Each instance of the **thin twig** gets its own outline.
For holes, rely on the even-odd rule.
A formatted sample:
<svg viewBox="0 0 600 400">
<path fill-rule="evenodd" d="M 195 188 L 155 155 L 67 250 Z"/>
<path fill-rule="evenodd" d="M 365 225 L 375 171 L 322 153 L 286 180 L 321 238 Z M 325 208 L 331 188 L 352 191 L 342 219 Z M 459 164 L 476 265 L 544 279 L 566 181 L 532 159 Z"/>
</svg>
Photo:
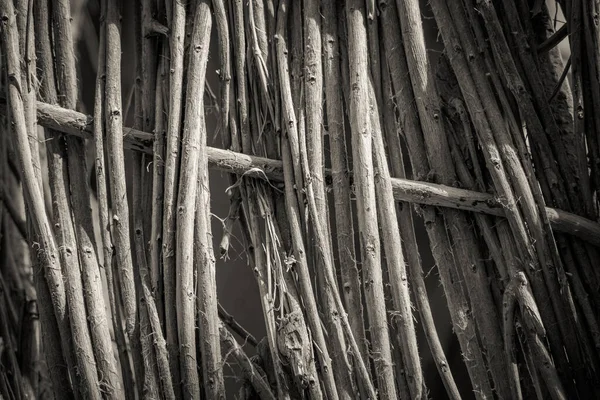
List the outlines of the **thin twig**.
<svg viewBox="0 0 600 400">
<path fill-rule="evenodd" d="M 220 64 L 219 77 L 221 82 L 220 89 L 220 107 L 219 112 L 221 133 L 224 139 L 224 148 L 229 148 L 231 143 L 231 138 L 229 132 L 229 113 L 231 85 L 231 73 L 230 50 L 229 30 L 228 21 L 225 5 L 223 0 L 212 0 L 214 10 L 216 26 L 219 39 L 219 52 Z"/>
<path fill-rule="evenodd" d="M 160 381 L 163 398 L 167 400 L 175 399 L 173 384 L 170 373 L 167 349 L 165 340 L 162 331 L 158 311 L 148 282 L 148 278 L 142 275 L 142 287 L 145 299 L 149 322 L 153 337 L 152 341 L 156 355 L 156 359 L 158 372 L 158 376 Z"/>
<path fill-rule="evenodd" d="M 17 17 L 17 25 L 19 33 L 19 41 L 20 53 L 22 57 L 22 80 L 21 85 L 26 122 L 28 126 L 29 141 L 33 158 L 32 159 L 38 182 L 43 191 L 43 187 L 41 165 L 39 154 L 40 145 L 35 118 L 36 110 L 35 106 L 37 86 L 36 75 L 37 64 L 36 66 L 33 15 L 33 3 L 29 0 L 21 0 L 15 2 Z M 57 42 L 61 40 L 58 37 Z"/>
<path fill-rule="evenodd" d="M 541 339 L 536 335 L 532 333 L 529 333 L 528 341 L 533 349 L 533 359 L 536 366 L 550 393 L 552 400 L 565 400 L 568 398 L 559 376 L 549 353 Z"/>
<path fill-rule="evenodd" d="M 539 56 L 549 51 L 555 47 L 563 41 L 568 35 L 568 24 L 565 24 L 555 32 L 548 38 L 543 42 L 538 45 L 536 50 Z"/>
<path fill-rule="evenodd" d="M 254 347 L 257 347 L 258 342 L 254 336 L 249 332 L 240 324 L 236 321 L 234 317 L 226 311 L 224 307 L 219 303 L 218 306 L 218 310 L 219 318 L 235 333 L 241 337 L 244 341 L 248 343 Z"/>
<path fill-rule="evenodd" d="M 167 83 L 167 63 L 165 59 L 167 55 L 166 43 L 163 43 L 159 72 L 156 79 L 155 104 L 155 137 L 153 149 L 152 174 L 152 204 L 151 227 L 149 245 L 150 259 L 151 289 L 155 296 L 156 304 L 161 323 L 164 327 L 165 321 L 164 282 L 163 280 L 164 269 L 161 251 L 162 251 L 163 228 L 164 192 L 165 151 L 166 139 L 166 120 L 164 98 L 164 90 Z"/>
<path fill-rule="evenodd" d="M 227 354 L 231 354 L 236 360 L 238 364 L 242 368 L 242 372 L 244 376 L 251 384 L 260 398 L 263 400 L 275 400 L 275 397 L 270 388 L 268 382 L 266 382 L 261 373 L 251 360 L 248 357 L 232 335 L 225 326 L 223 322 L 220 322 L 219 327 L 220 340 L 223 347 L 223 351 Z"/>
<path fill-rule="evenodd" d="M 569 55 L 569 57 L 563 71 L 556 84 L 555 87 L 552 92 L 548 99 L 548 103 L 551 103 L 556 96 L 561 90 L 563 84 L 567 76 L 572 62 L 572 59 Z"/>
<path fill-rule="evenodd" d="M 231 190 L 230 197 L 230 204 L 228 214 L 223 224 L 223 232 L 219 247 L 221 258 L 227 259 L 234 226 L 239 219 L 242 200 L 239 188 L 236 187 Z"/>
</svg>

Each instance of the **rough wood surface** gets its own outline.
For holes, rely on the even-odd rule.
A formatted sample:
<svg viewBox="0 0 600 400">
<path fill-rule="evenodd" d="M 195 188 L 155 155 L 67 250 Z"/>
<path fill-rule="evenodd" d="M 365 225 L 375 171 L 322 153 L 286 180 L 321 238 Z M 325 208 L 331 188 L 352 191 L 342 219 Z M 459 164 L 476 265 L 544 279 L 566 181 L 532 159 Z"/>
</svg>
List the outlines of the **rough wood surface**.
<svg viewBox="0 0 600 400">
<path fill-rule="evenodd" d="M 0 233 L 0 398 L 218 399 L 230 397 L 236 379 L 239 399 L 396 399 L 470 395 L 475 398 L 588 398 L 600 390 L 600 328 L 597 312 L 600 307 L 600 225 L 597 220 L 600 173 L 600 113 L 600 31 L 594 19 L 600 10 L 597 0 L 560 2 L 487 0 L 432 1 L 427 5 L 416 0 L 278 0 L 101 0 L 98 5 L 84 0 L 0 1 Z M 213 231 L 219 235 L 220 260 L 215 259 Z M 247 327 L 238 307 L 254 312 Z M 553 8 L 561 8 L 564 21 L 552 20 Z M 230 289 L 239 285 L 249 292 L 233 294 Z"/>
<path fill-rule="evenodd" d="M 105 112 L 107 136 L 107 147 L 113 216 L 112 221 L 116 259 L 119 271 L 126 323 L 126 330 L 131 340 L 136 323 L 136 315 L 137 309 L 133 270 L 132 254 L 129 237 L 129 209 L 126 192 L 125 171 L 123 147 L 123 112 L 121 100 L 121 70 L 120 66 L 121 56 L 121 48 L 120 19 L 117 0 L 108 0 L 106 8 L 107 12 L 106 29 L 106 55 Z"/>
<path fill-rule="evenodd" d="M 194 283 L 194 231 L 198 185 L 200 144 L 203 121 L 203 98 L 209 42 L 212 20 L 207 4 L 202 3 L 197 6 L 194 17 L 194 25 L 190 45 L 194 49 L 190 55 L 187 79 L 185 121 L 182 138 L 181 173 L 179 178 L 177 204 L 176 261 L 176 278 L 177 322 L 181 371 L 184 398 L 195 399 L 200 397 L 200 390 L 198 374 L 195 332 L 196 298 Z"/>
<path fill-rule="evenodd" d="M 504 205 L 502 201 L 490 194 L 449 186 L 403 178 L 392 177 L 391 181 L 395 199 L 404 202 L 452 208 L 497 216 L 505 216 Z M 281 161 L 211 147 L 207 147 L 209 167 L 225 172 L 233 172 L 237 174 L 268 180 L 279 183 L 283 181 L 283 173 Z M 90 137 L 93 127 L 93 119 L 79 112 L 67 110 L 38 101 L 38 118 L 40 125 L 52 128 L 68 134 Z M 577 237 L 596 246 L 600 246 L 600 226 L 595 222 L 566 211 L 545 207 L 552 228 Z M 123 128 L 131 135 L 124 138 L 131 140 L 135 149 L 142 149 L 146 146 L 143 141 L 151 138 L 151 134 L 130 128 Z M 352 175 L 349 182 L 353 182 Z M 325 171 L 329 175 L 330 171 Z"/>
<path fill-rule="evenodd" d="M 163 234 L 162 252 L 165 312 L 165 327 L 170 366 L 173 382 L 181 382 L 179 359 L 179 348 L 177 324 L 176 293 L 176 273 L 175 242 L 176 222 L 177 188 L 179 177 L 180 151 L 180 133 L 182 106 L 183 62 L 186 10 L 185 1 L 173 1 L 171 15 L 168 22 L 171 33 L 169 46 L 170 54 L 168 66 L 169 75 L 168 100 L 167 106 L 168 110 L 165 157 L 164 186 Z M 175 395 L 181 397 L 180 389 L 176 389 Z"/>
<path fill-rule="evenodd" d="M 367 312 L 377 374 L 379 394 L 382 399 L 396 399 L 396 386 L 394 381 L 388 328 L 385 310 L 382 275 L 380 242 L 377 219 L 377 209 L 374 183 L 372 153 L 372 131 L 369 106 L 369 74 L 367 54 L 367 34 L 365 26 L 365 13 L 364 4 L 356 1 L 346 3 L 346 13 L 348 29 L 348 44 L 349 72 L 351 87 L 349 102 L 349 111 L 352 141 L 354 183 L 357 202 L 358 225 L 360 234 L 362 265 L 363 265 L 363 281 Z"/>
<path fill-rule="evenodd" d="M 61 265 L 60 257 L 49 220 L 45 212 L 42 193 L 37 181 L 31 158 L 31 151 L 29 144 L 22 99 L 20 93 L 20 72 L 18 50 L 18 39 L 13 5 L 9 2 L 3 2 L 0 6 L 2 43 L 6 59 L 6 67 L 12 77 L 9 83 L 7 95 L 10 103 L 11 114 L 14 124 L 16 148 L 19 159 L 24 186 L 29 194 L 26 198 L 30 209 L 34 227 L 39 239 L 39 247 L 37 253 L 38 261 L 46 279 L 59 329 L 62 347 L 68 351 L 72 348 L 70 328 L 68 321 L 67 300 Z M 70 368 L 76 367 L 71 363 Z"/>
<path fill-rule="evenodd" d="M 108 327 L 106 310 L 94 235 L 91 204 L 85 143 L 81 138 L 70 136 L 65 140 L 70 191 L 69 201 L 74 222 L 74 230 L 79 257 L 88 324 L 97 366 L 97 373 L 100 378 L 101 390 L 110 398 L 119 398 L 123 396 L 123 390 L 113 352 L 112 343 Z M 59 104 L 66 108 L 75 109 L 78 99 L 78 89 L 73 34 L 70 23 L 71 17 L 69 0 L 57 0 L 52 2 L 53 20 L 58 22 L 53 24 L 54 42 L 55 70 Z"/>
<path fill-rule="evenodd" d="M 424 378 L 421 368 L 415 328 L 414 324 L 408 282 L 408 277 L 400 233 L 390 179 L 390 172 L 385 152 L 383 130 L 379 122 L 383 112 L 378 110 L 374 87 L 370 86 L 369 91 L 370 106 L 372 110 L 371 117 L 373 148 L 373 160 L 375 175 L 375 189 L 377 201 L 377 208 L 381 223 L 381 232 L 392 294 L 395 315 L 393 318 L 401 338 L 399 345 L 402 355 L 405 373 L 410 392 L 411 398 L 421 398 L 424 390 Z"/>
</svg>

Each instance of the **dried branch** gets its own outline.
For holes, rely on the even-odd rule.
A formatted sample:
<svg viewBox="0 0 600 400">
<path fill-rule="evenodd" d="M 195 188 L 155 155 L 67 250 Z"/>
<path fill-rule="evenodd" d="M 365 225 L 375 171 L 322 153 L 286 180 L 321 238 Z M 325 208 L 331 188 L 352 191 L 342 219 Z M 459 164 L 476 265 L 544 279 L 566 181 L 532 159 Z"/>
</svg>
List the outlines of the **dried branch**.
<svg viewBox="0 0 600 400">
<path fill-rule="evenodd" d="M 172 4 L 170 23 L 170 56 L 167 68 L 170 72 L 169 79 L 169 89 L 168 112 L 164 175 L 164 206 L 162 236 L 163 234 L 162 251 L 165 315 L 165 329 L 172 381 L 174 382 L 176 399 L 181 397 L 181 390 L 178 384 L 181 380 L 177 321 L 176 282 L 176 224 L 177 186 L 179 181 L 180 147 L 180 130 L 182 107 L 183 75 L 183 63 L 186 11 L 186 3 L 181 0 L 166 1 L 167 4 Z"/>
<path fill-rule="evenodd" d="M 352 331 L 361 351 L 360 356 L 367 362 L 367 349 L 361 297 L 360 278 L 355 254 L 353 221 L 350 194 L 350 181 L 347 148 L 343 119 L 339 48 L 338 37 L 338 27 L 335 3 L 331 0 L 325 0 L 322 9 L 324 20 L 322 37 L 324 53 L 324 77 L 326 100 L 327 128 L 330 139 L 331 174 L 335 207 L 335 218 L 340 270 L 344 297 Z"/>
<path fill-rule="evenodd" d="M 234 38 L 233 45 L 235 53 L 234 62 L 236 81 L 237 102 L 239 103 L 237 108 L 239 132 L 232 127 L 231 132 L 231 150 L 239 152 L 248 146 L 248 128 L 249 124 L 248 113 L 248 103 L 246 71 L 246 41 L 244 25 L 244 17 L 243 4 L 242 0 L 236 0 L 233 4 L 233 24 Z"/>
<path fill-rule="evenodd" d="M 131 341 L 135 340 L 133 336 L 136 323 L 137 304 L 133 270 L 132 255 L 129 238 L 129 208 L 127 199 L 123 147 L 123 113 L 121 101 L 121 48 L 119 7 L 116 0 L 106 0 L 106 52 L 105 111 L 107 138 L 107 150 L 109 166 L 110 189 L 113 213 L 112 221 L 116 261 L 119 271 L 124 307 L 126 331 Z"/>
<path fill-rule="evenodd" d="M 137 286 L 140 291 L 140 343 L 144 358 L 144 377 L 138 376 L 138 380 L 144 378 L 144 396 L 156 396 L 160 394 L 160 398 L 175 399 L 174 388 L 170 372 L 166 344 L 162 330 L 156 305 L 151 289 L 150 273 L 146 258 L 144 234 L 144 216 L 142 212 L 145 199 L 144 184 L 147 177 L 143 168 L 145 163 L 142 157 L 134 157 L 135 164 L 133 169 L 136 179 L 133 186 L 134 196 L 134 225 L 135 232 L 134 241 L 136 253 L 137 274 L 136 272 Z"/>
<path fill-rule="evenodd" d="M 100 27 L 98 58 L 98 70 L 96 78 L 96 86 L 94 108 L 94 120 L 99 122 L 94 124 L 93 134 L 96 154 L 95 161 L 96 185 L 96 192 L 98 203 L 100 233 L 103 251 L 103 264 L 107 285 L 108 298 L 114 334 L 118 349 L 123 389 L 126 399 L 134 399 L 135 387 L 124 332 L 117 308 L 121 305 L 117 303 L 118 291 L 114 277 L 115 265 L 113 258 L 114 254 L 110 226 L 108 203 L 104 146 L 105 134 L 104 125 L 105 67 L 106 58 L 105 53 L 105 26 L 103 22 Z M 106 13 L 103 8 L 100 13 Z"/>
<path fill-rule="evenodd" d="M 504 200 L 500 200 L 489 194 L 449 186 L 394 177 L 391 179 L 394 197 L 397 201 L 451 208 L 498 216 L 505 216 L 505 207 Z M 209 167 L 225 172 L 231 172 L 241 175 L 273 181 L 272 183 L 283 181 L 283 171 L 281 161 L 211 147 L 207 147 Z M 52 128 L 65 133 L 88 137 L 93 128 L 92 119 L 80 113 L 38 102 L 38 118 L 40 125 Z M 546 211 L 550 223 L 553 229 L 575 236 L 596 246 L 600 246 L 600 228 L 597 223 L 568 212 L 546 206 Z M 137 138 L 148 138 L 151 134 L 128 128 L 126 129 Z M 326 170 L 327 176 L 331 173 Z M 354 179 L 350 178 L 351 184 Z"/>
<path fill-rule="evenodd" d="M 179 336 L 179 357 L 184 398 L 196 399 L 200 397 L 200 391 L 197 368 L 196 354 L 195 323 L 196 295 L 194 285 L 194 219 L 197 199 L 199 164 L 203 124 L 203 96 L 212 20 L 207 4 L 203 2 L 195 9 L 194 23 L 190 46 L 193 50 L 190 55 L 188 67 L 185 118 L 182 141 L 181 172 L 177 199 L 176 266 L 177 270 L 176 285 L 177 313 L 177 324 Z"/>
<path fill-rule="evenodd" d="M 161 326 L 158 312 L 148 281 L 147 277 L 142 276 L 142 286 L 146 302 L 146 305 L 150 327 L 152 331 L 154 350 L 156 354 L 156 360 L 158 373 L 158 377 L 161 386 L 163 398 L 168 400 L 175 399 L 174 388 L 170 373 L 168 356 L 165 339 L 161 330 Z"/>
<path fill-rule="evenodd" d="M 560 378 L 549 354 L 540 338 L 536 335 L 529 333 L 529 340 L 533 349 L 533 360 L 539 371 L 542 378 L 546 384 L 551 396 L 552 400 L 564 400 L 568 398 L 561 382 Z"/>
<path fill-rule="evenodd" d="M 50 292 L 41 268 L 34 269 L 34 283 L 39 309 L 39 314 L 42 333 L 42 339 L 43 355 L 54 393 L 60 393 L 63 398 L 68 400 L 74 398 L 73 388 L 69 376 L 69 365 L 74 365 L 73 355 L 71 354 L 65 356 L 62 351 L 60 332 L 53 310 Z M 69 359 L 69 364 L 64 360 Z"/>
<path fill-rule="evenodd" d="M 259 344 L 255 337 L 236 321 L 234 317 L 226 311 L 224 307 L 220 304 L 218 304 L 218 311 L 219 317 L 224 324 L 232 331 L 241 337 L 244 341 L 255 347 Z"/>
<path fill-rule="evenodd" d="M 538 56 L 549 51 L 554 48 L 564 40 L 568 35 L 568 26 L 566 23 L 543 42 L 538 45 L 537 48 Z"/>
<path fill-rule="evenodd" d="M 140 394 L 147 398 L 159 398 L 159 384 L 158 369 L 154 350 L 150 339 L 152 332 L 149 321 L 147 303 L 153 299 L 146 297 L 144 287 L 148 274 L 148 268 L 144 234 L 144 222 L 145 184 L 146 176 L 143 171 L 144 155 L 138 153 L 134 156 L 133 161 L 132 173 L 134 177 L 132 188 L 133 196 L 132 202 L 133 216 L 133 240 L 135 256 L 134 261 L 134 274 L 139 305 L 138 311 L 139 321 L 135 334 L 140 337 L 132 345 L 132 351 L 140 353 L 143 363 L 135 368 L 136 379 Z M 136 89 L 136 115 L 141 116 L 141 107 L 139 85 Z"/>
<path fill-rule="evenodd" d="M 36 74 L 35 39 L 33 19 L 33 4 L 27 0 L 15 1 L 17 16 L 17 25 L 19 33 L 19 49 L 22 59 L 21 70 L 22 68 L 22 80 L 21 85 L 26 122 L 28 127 L 29 141 L 32 154 L 32 161 L 40 187 L 43 188 L 41 163 L 39 155 L 39 150 L 40 146 L 36 123 L 36 108 L 35 104 L 37 87 Z"/>
<path fill-rule="evenodd" d="M 213 5 L 216 25 L 219 41 L 219 49 L 220 65 L 219 76 L 221 83 L 220 88 L 221 90 L 219 116 L 220 114 L 220 128 L 223 139 L 224 148 L 230 148 L 231 140 L 229 132 L 229 113 L 231 85 L 231 73 L 230 50 L 229 28 L 227 14 L 223 0 L 212 0 Z"/>
<path fill-rule="evenodd" d="M 188 98 L 186 104 L 186 124 L 191 123 L 188 128 L 197 134 L 197 179 L 194 242 L 194 258 L 197 270 L 196 306 L 198 315 L 199 332 L 205 395 L 211 399 L 225 399 L 225 393 L 219 336 L 219 326 L 217 294 L 215 260 L 212 242 L 209 181 L 208 176 L 208 161 L 206 153 L 207 133 L 204 117 L 203 102 L 204 77 L 206 72 L 206 63 L 208 59 L 208 51 L 200 53 L 200 58 L 190 57 L 190 67 L 188 73 L 188 85 L 191 83 L 200 87 L 198 91 L 193 91 L 188 88 Z M 193 37 L 193 45 L 198 46 L 209 47 L 211 23 L 211 12 L 207 1 L 197 4 L 194 33 L 202 35 Z M 190 96 L 195 96 L 200 100 L 197 106 L 200 110 L 193 110 L 196 105 L 190 101 Z M 192 63 L 201 65 L 197 75 Z"/>
<path fill-rule="evenodd" d="M 349 106 L 350 123 L 352 134 L 352 141 L 354 173 L 354 180 L 357 202 L 358 223 L 361 240 L 361 250 L 363 270 L 363 280 L 372 346 L 377 372 L 379 395 L 385 399 L 396 399 L 396 391 L 392 364 L 383 290 L 379 234 L 378 229 L 372 154 L 372 128 L 370 119 L 369 94 L 369 74 L 367 54 L 367 34 L 365 27 L 364 3 L 353 1 L 346 4 L 346 9 L 348 32 L 348 48 L 350 85 L 354 88 L 350 93 Z"/>
<path fill-rule="evenodd" d="M 305 186 L 305 195 L 310 209 L 311 229 L 314 235 L 314 244 L 318 253 L 317 269 L 322 277 L 320 287 L 322 305 L 331 346 L 332 362 L 329 354 L 331 350 L 319 343 L 319 349 L 322 354 L 320 359 L 323 383 L 327 396 L 332 399 L 353 397 L 351 377 L 343 331 L 337 314 L 344 311 L 336 307 L 334 296 L 338 295 L 337 283 L 335 275 L 329 225 L 328 206 L 325 190 L 324 171 L 324 153 L 322 127 L 323 112 L 322 108 L 323 82 L 321 43 L 321 15 L 318 1 L 309 1 L 304 4 L 303 31 L 303 57 L 304 77 L 303 88 L 305 96 L 304 103 L 306 122 L 305 140 L 300 139 L 300 150 Z"/>
<path fill-rule="evenodd" d="M 155 102 L 155 137 L 153 149 L 152 174 L 152 209 L 149 246 L 150 258 L 151 289 L 155 296 L 157 310 L 162 326 L 165 321 L 164 282 L 162 278 L 164 274 L 164 270 L 161 253 L 162 249 L 163 229 L 164 192 L 166 124 L 164 91 L 167 84 L 166 70 L 167 64 L 165 59 L 167 55 L 167 46 L 163 42 L 159 72 L 156 79 Z"/>
<path fill-rule="evenodd" d="M 598 381 L 600 275 L 594 267 L 600 253 L 597 194 L 600 178 L 600 105 L 600 29 L 593 18 L 600 10 L 596 1 L 559 1 L 567 25 L 557 32 L 545 2 L 492 0 L 430 1 L 443 44 L 442 55 L 426 51 L 428 25 L 417 0 L 348 1 L 202 0 L 136 0 L 125 7 L 120 0 L 102 0 L 98 22 L 82 0 L 0 1 L 0 41 L 2 45 L 0 165 L 0 322 L 3 369 L 0 373 L 0 398 L 180 398 L 225 398 L 225 362 L 238 361 L 232 370 L 243 378 L 242 398 L 290 399 L 423 398 L 427 392 L 425 347 L 417 339 L 415 323 L 420 322 L 449 399 L 461 399 L 460 391 L 472 389 L 475 398 L 540 398 L 593 397 Z M 224 263 L 238 222 L 249 268 L 255 275 L 267 336 L 259 343 L 219 306 L 211 224 L 210 170 L 225 173 L 230 204 L 220 245 Z M 423 269 L 432 254 L 471 386 L 458 386 L 443 348 L 437 310 L 432 310 Z M 79 42 L 85 43 L 95 75 L 94 118 L 74 110 L 87 105 L 88 95 L 78 96 L 80 79 L 85 86 L 88 72 L 75 69 Z M 122 62 L 136 65 L 135 81 L 124 111 L 121 102 Z M 95 146 L 95 192 L 91 193 L 87 166 L 88 142 Z M 251 360 L 225 326 L 256 346 L 257 357 Z M 570 57 L 566 69 L 557 45 L 568 35 Z M 208 85 L 214 64 L 221 88 L 216 95 Z M 134 41 L 121 40 L 133 16 Z M 220 134 L 224 149 L 206 146 Z M 46 141 L 38 141 L 38 125 L 44 127 Z M 422 227 L 430 240 L 417 241 Z M 39 324 L 32 308 L 39 305 Z M 217 32 L 211 42 L 213 17 Z M 134 128 L 123 126 L 130 116 Z M 102 264 L 108 288 L 103 288 Z"/>
<path fill-rule="evenodd" d="M 141 106 L 142 130 L 154 132 L 152 167 L 152 191 L 149 242 L 149 265 L 151 277 L 151 287 L 156 296 L 156 305 L 159 314 L 164 322 L 164 306 L 162 273 L 163 273 L 161 252 L 162 248 L 162 233 L 165 155 L 166 120 L 163 90 L 167 84 L 167 78 L 166 73 L 168 48 L 166 39 L 156 37 L 153 33 L 160 31 L 165 32 L 168 28 L 161 26 L 154 18 L 157 13 L 156 5 L 151 1 L 143 0 L 140 7 L 141 16 L 137 17 L 136 33 L 140 36 L 137 40 L 141 42 L 138 46 L 139 70 L 141 97 Z M 140 60 L 149 60 L 144 63 Z"/>
<path fill-rule="evenodd" d="M 406 267 L 402 247 L 402 243 L 391 185 L 389 168 L 385 153 L 383 133 L 380 124 L 380 112 L 377 107 L 377 102 L 373 87 L 369 86 L 369 94 L 373 143 L 372 145 L 377 205 L 382 237 L 391 287 L 394 309 L 398 315 L 394 317 L 401 340 L 400 346 L 411 398 L 422 398 L 424 385 L 424 378 L 421 368 L 416 335 L 413 319 Z"/>
</svg>

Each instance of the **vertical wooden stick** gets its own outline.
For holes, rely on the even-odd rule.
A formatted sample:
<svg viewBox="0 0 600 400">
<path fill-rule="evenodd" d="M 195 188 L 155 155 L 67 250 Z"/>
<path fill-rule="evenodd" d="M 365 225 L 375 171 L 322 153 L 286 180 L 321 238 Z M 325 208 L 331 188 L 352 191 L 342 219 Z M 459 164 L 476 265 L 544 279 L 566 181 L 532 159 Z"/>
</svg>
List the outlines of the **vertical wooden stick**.
<svg viewBox="0 0 600 400">
<path fill-rule="evenodd" d="M 203 110 L 203 97 L 212 20 L 208 4 L 202 2 L 196 8 L 192 35 L 190 45 L 191 50 L 188 67 L 185 116 L 182 144 L 181 170 L 177 206 L 177 251 L 176 255 L 177 277 L 177 319 L 179 336 L 180 360 L 184 398 L 195 399 L 200 397 L 200 390 L 197 369 L 195 315 L 196 295 L 194 285 L 194 260 L 193 256 L 194 234 L 194 224 L 199 168 L 198 168 Z"/>
<path fill-rule="evenodd" d="M 199 173 L 196 200 L 196 212 L 195 216 L 196 222 L 194 237 L 195 258 L 198 271 L 197 280 L 196 299 L 199 325 L 200 347 L 205 392 L 207 397 L 213 399 L 226 399 L 221 354 L 217 294 L 215 260 L 212 241 L 210 195 L 206 149 L 207 135 L 203 109 L 200 114 L 199 138 L 199 158 L 198 163 Z"/>
<path fill-rule="evenodd" d="M 359 1 L 349 1 L 346 5 L 346 12 L 348 28 L 348 44 L 349 72 L 351 88 L 349 113 L 352 137 L 354 176 L 357 204 L 358 222 L 361 241 L 361 252 L 363 264 L 363 281 L 369 320 L 369 329 L 371 333 L 372 349 L 376 367 L 380 397 L 384 399 L 396 399 L 396 394 L 383 289 L 380 243 L 377 219 L 377 209 L 374 182 L 372 154 L 372 128 L 370 119 L 369 94 L 368 90 L 369 80 L 369 67 L 367 55 L 367 37 L 364 4 Z"/>
<path fill-rule="evenodd" d="M 369 84 L 369 98 L 371 111 L 371 120 L 373 144 L 372 144 L 375 190 L 377 198 L 377 209 L 381 228 L 381 232 L 386 258 L 394 308 L 399 315 L 394 316 L 398 331 L 402 339 L 400 344 L 403 361 L 411 397 L 421 399 L 424 387 L 424 381 L 419 356 L 408 285 L 408 277 L 402 249 L 402 244 L 390 179 L 388 161 L 385 155 L 383 132 L 380 125 L 380 115 L 375 94 L 374 88 Z"/>
<path fill-rule="evenodd" d="M 109 176 L 113 215 L 112 221 L 116 261 L 121 285 L 121 292 L 123 299 L 126 332 L 132 344 L 139 340 L 135 333 L 138 323 L 137 300 L 133 269 L 133 260 L 130 239 L 129 208 L 127 196 L 123 144 L 123 112 L 121 98 L 121 45 L 120 0 L 106 0 L 106 55 L 105 112 L 107 136 L 107 149 L 109 168 Z M 140 355 L 135 350 L 132 354 L 134 361 L 134 365 L 141 365 Z"/>
<path fill-rule="evenodd" d="M 181 0 L 173 0 L 170 24 L 170 61 L 167 67 L 170 73 L 169 78 L 169 92 L 167 132 L 165 158 L 164 185 L 163 240 L 162 256 L 163 260 L 163 272 L 165 311 L 165 328 L 171 373 L 175 388 L 176 397 L 181 397 L 180 387 L 181 377 L 180 373 L 177 319 L 176 292 L 175 240 L 176 224 L 177 188 L 179 179 L 180 147 L 180 132 L 182 101 L 183 69 L 183 60 L 186 12 L 185 2 Z"/>
</svg>

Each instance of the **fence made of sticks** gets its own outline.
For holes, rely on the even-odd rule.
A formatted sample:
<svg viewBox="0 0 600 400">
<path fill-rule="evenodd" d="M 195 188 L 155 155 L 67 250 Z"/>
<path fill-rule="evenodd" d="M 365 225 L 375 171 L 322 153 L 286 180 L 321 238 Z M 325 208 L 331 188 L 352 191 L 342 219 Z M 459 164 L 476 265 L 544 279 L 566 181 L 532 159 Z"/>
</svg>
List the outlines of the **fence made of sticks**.
<svg viewBox="0 0 600 400">
<path fill-rule="evenodd" d="M 591 399 L 600 397 L 600 215 L 600 4 L 594 0 L 431 0 L 426 4 L 417 0 L 135 0 L 134 5 L 118 0 L 0 0 L 0 399 L 398 399 L 428 399 L 433 391 L 422 360 L 433 359 L 443 394 L 450 399 Z M 243 265 L 255 279 L 265 337 L 256 337 L 223 307 L 217 292 L 217 264 L 226 263 L 233 244 L 242 243 Z M 95 80 L 83 81 L 73 11 L 93 3 L 99 8 L 88 20 L 96 53 Z M 434 306 L 425 280 L 431 269 L 421 259 L 432 255 L 462 366 L 456 369 L 440 332 L 439 305 Z M 220 170 L 230 200 L 221 235 L 213 235 L 209 170 Z M 423 29 L 435 22 L 441 52 L 431 53 Z M 93 92 L 93 109 L 82 113 L 81 96 Z M 125 90 L 124 73 L 134 69 L 135 81 Z M 209 57 L 219 67 L 212 81 Z"/>
</svg>

